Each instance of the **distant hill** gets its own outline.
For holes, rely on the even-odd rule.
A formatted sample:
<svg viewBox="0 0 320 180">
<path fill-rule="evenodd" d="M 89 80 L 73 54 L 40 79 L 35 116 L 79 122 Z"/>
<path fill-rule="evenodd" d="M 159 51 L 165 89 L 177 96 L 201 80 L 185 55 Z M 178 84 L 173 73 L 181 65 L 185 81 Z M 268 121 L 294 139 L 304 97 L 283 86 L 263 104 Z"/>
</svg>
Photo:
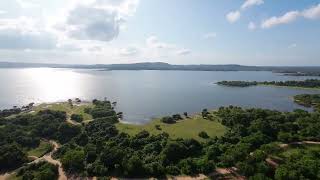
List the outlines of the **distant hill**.
<svg viewBox="0 0 320 180">
<path fill-rule="evenodd" d="M 91 65 L 71 64 L 53 64 L 31 63 L 5 62 L 0 62 L 0 68 L 36 68 L 40 67 L 61 68 L 75 68 L 92 69 L 115 70 L 170 70 L 193 71 L 271 71 L 279 73 L 292 73 L 301 72 L 308 73 L 313 72 L 311 73 L 316 73 L 320 72 L 320 66 L 246 66 L 233 64 L 221 65 L 209 65 L 205 64 L 193 65 L 172 65 L 167 63 L 159 62 L 147 62 L 143 63 L 123 64 L 95 64 Z"/>
</svg>

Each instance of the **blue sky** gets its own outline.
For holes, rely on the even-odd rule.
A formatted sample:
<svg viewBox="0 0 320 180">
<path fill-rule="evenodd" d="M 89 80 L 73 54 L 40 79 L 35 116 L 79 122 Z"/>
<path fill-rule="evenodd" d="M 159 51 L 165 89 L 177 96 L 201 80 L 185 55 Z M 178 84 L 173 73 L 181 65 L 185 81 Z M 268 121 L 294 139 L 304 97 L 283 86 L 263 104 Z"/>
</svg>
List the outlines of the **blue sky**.
<svg viewBox="0 0 320 180">
<path fill-rule="evenodd" d="M 320 0 L 71 0 L 67 2 L 63 0 L 1 0 L 0 5 L 0 61 L 92 64 L 99 63 L 108 64 L 112 63 L 159 62 L 167 62 L 173 64 L 232 64 L 255 65 L 305 65 L 309 66 L 320 65 Z"/>
</svg>

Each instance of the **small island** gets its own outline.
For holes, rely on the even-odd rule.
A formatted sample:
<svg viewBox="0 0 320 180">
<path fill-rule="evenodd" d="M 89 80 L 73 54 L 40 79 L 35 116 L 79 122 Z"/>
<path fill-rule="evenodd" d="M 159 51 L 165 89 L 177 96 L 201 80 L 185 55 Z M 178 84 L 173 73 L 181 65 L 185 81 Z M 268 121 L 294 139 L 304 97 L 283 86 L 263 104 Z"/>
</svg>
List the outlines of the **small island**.
<svg viewBox="0 0 320 180">
<path fill-rule="evenodd" d="M 320 87 L 320 80 L 318 79 L 306 79 L 308 80 L 300 81 L 265 81 L 261 82 L 253 81 L 221 81 L 216 83 L 216 84 L 225 86 L 234 87 L 246 87 L 262 85 L 274 86 L 285 87 L 307 88 L 319 89 Z"/>
</svg>

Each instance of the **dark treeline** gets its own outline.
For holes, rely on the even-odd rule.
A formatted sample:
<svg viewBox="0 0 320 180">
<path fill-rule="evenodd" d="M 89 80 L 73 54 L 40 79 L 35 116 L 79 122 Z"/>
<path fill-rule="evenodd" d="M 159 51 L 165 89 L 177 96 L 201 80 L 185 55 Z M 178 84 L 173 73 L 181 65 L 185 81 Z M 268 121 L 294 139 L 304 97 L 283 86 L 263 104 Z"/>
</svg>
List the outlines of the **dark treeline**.
<svg viewBox="0 0 320 180">
<path fill-rule="evenodd" d="M 253 179 L 297 179 L 319 179 L 320 167 L 320 151 L 306 151 L 293 154 L 287 159 L 283 158 L 281 164 L 276 168 L 269 165 L 265 160 L 269 155 L 280 149 L 276 142 L 288 143 L 297 141 L 308 140 L 320 141 L 320 113 L 316 112 L 311 113 L 301 110 L 297 110 L 293 112 L 282 112 L 259 109 L 244 109 L 232 106 L 218 109 L 215 113 L 221 123 L 228 128 L 228 132 L 220 138 L 215 137 L 211 138 L 202 133 L 200 135 L 209 139 L 204 144 L 192 139 L 172 139 L 165 133 L 157 135 L 151 135 L 148 131 L 143 131 L 132 137 L 127 134 L 118 132 L 114 124 L 118 122 L 117 115 L 108 101 L 100 101 L 94 100 L 94 108 L 85 109 L 94 117 L 94 121 L 78 126 L 74 126 L 66 123 L 66 113 L 57 111 L 42 111 L 34 115 L 29 114 L 16 116 L 10 119 L 1 118 L 0 145 L 0 170 L 19 167 L 28 160 L 24 149 L 36 146 L 41 138 L 52 139 L 62 143 L 62 147 L 53 155 L 60 160 L 66 172 L 85 177 L 109 177 L 109 176 L 138 178 L 145 177 L 163 177 L 167 175 L 178 175 L 182 174 L 191 175 L 202 173 L 208 174 L 214 171 L 216 167 L 237 167 L 241 174 Z M 207 112 L 203 111 L 202 115 L 206 118 Z M 40 168 L 35 167 L 32 171 Z"/>
<path fill-rule="evenodd" d="M 272 81 L 268 82 L 268 81 L 263 82 L 259 82 L 259 84 L 268 85 L 285 86 L 296 87 L 313 88 L 320 88 L 320 80 L 316 79 L 306 79 L 308 80 L 300 81 Z"/>
<path fill-rule="evenodd" d="M 258 85 L 258 82 L 254 81 L 253 82 L 245 81 L 221 81 L 216 83 L 219 85 L 234 87 L 245 87 L 254 86 Z"/>
<path fill-rule="evenodd" d="M 29 110 L 33 107 L 34 103 L 30 103 L 29 105 L 20 107 L 14 106 L 13 108 L 9 109 L 0 110 L 0 117 L 6 117 L 17 114 L 22 113 L 20 112 L 24 112 L 31 111 Z"/>
<path fill-rule="evenodd" d="M 300 81 L 266 81 L 262 82 L 252 81 L 221 81 L 216 83 L 219 85 L 221 85 L 235 87 L 245 87 L 261 85 L 265 85 L 284 86 L 293 87 L 312 88 L 320 88 L 320 80 L 316 79 L 306 79 L 308 80 Z"/>
<path fill-rule="evenodd" d="M 320 76 L 320 72 L 283 72 L 283 75 L 288 76 Z"/>
</svg>

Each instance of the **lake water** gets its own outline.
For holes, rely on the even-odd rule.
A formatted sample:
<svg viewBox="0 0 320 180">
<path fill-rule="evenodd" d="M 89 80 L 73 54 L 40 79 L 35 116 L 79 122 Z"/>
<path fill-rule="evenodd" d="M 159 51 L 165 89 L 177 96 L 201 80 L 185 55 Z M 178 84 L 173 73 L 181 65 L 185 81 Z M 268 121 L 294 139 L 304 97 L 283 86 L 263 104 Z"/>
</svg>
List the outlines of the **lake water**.
<svg viewBox="0 0 320 180">
<path fill-rule="evenodd" d="M 260 86 L 244 88 L 226 87 L 216 85 L 215 82 L 225 80 L 269 81 L 292 80 L 303 80 L 311 77 L 294 77 L 284 76 L 267 72 L 207 72 L 185 71 L 108 71 L 69 69 L 37 68 L 30 68 L 26 69 L 0 69 L 0 108 L 8 108 L 14 105 L 25 105 L 31 102 L 41 103 L 42 102 L 56 102 L 78 97 L 87 100 L 91 100 L 95 98 L 102 99 L 106 97 L 110 100 L 118 102 L 117 109 L 124 112 L 125 121 L 132 123 L 144 123 L 155 117 L 186 112 L 193 113 L 201 111 L 203 108 L 214 109 L 222 106 L 235 105 L 245 107 L 257 107 L 287 111 L 302 107 L 292 102 L 292 96 L 304 93 L 320 93 L 318 90 L 306 90 L 290 88 Z"/>
</svg>

